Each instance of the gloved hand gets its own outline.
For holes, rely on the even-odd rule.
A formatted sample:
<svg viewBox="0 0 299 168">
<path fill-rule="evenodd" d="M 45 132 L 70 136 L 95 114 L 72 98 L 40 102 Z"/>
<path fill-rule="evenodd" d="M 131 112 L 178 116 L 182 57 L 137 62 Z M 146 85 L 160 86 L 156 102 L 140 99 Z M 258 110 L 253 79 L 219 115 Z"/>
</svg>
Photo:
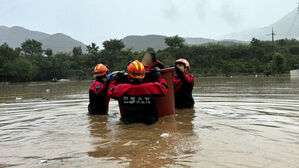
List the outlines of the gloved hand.
<svg viewBox="0 0 299 168">
<path fill-rule="evenodd" d="M 115 74 L 116 73 L 110 73 L 109 75 L 108 73 L 107 80 L 111 80 Z"/>
<path fill-rule="evenodd" d="M 151 77 L 156 79 L 160 77 L 161 75 L 159 71 L 161 69 L 157 67 L 154 68 L 150 70 L 150 75 Z"/>
<path fill-rule="evenodd" d="M 124 76 L 124 71 L 119 71 L 121 72 L 117 72 L 113 78 L 113 79 L 118 80 L 122 79 Z"/>
<path fill-rule="evenodd" d="M 176 66 L 175 67 L 175 72 L 179 75 L 184 73 Z"/>
<path fill-rule="evenodd" d="M 118 73 L 113 72 L 109 74 L 108 73 L 107 80 L 115 79 L 117 74 L 120 73 L 124 74 L 126 72 L 124 70 L 117 72 Z M 120 75 L 117 76 L 120 77 Z"/>
</svg>

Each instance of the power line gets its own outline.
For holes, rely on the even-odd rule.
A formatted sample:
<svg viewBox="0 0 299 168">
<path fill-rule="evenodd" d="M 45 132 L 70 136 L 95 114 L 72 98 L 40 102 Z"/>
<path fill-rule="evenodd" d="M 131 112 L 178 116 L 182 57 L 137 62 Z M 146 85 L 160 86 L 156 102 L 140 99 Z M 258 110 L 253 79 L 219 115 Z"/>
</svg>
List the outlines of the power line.
<svg viewBox="0 0 299 168">
<path fill-rule="evenodd" d="M 294 30 L 295 25 L 296 25 L 299 14 L 299 3 L 297 3 L 298 5 L 298 9 L 297 7 L 298 13 L 295 18 L 290 27 L 287 34 L 287 37 L 291 37 L 292 33 Z"/>
</svg>

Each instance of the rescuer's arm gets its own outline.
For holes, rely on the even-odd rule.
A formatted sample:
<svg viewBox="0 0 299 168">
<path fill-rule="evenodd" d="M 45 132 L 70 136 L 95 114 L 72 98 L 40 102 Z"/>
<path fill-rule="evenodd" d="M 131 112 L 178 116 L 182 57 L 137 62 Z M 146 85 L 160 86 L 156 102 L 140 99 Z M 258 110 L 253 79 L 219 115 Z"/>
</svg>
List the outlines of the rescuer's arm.
<svg viewBox="0 0 299 168">
<path fill-rule="evenodd" d="M 184 73 L 177 67 L 175 67 L 175 71 L 176 73 L 183 83 L 192 84 L 194 81 L 194 77 L 193 77 L 190 75 L 188 75 Z"/>
<path fill-rule="evenodd" d="M 122 80 L 124 77 L 124 71 L 121 71 L 113 74 L 109 74 L 108 77 L 107 81 L 109 82 L 108 87 L 108 96 L 114 98 L 119 98 L 121 96 L 118 91 L 120 87 L 120 85 L 118 85 L 121 79 Z"/>
<path fill-rule="evenodd" d="M 150 72 L 151 79 L 156 82 L 151 83 L 150 90 L 154 93 L 152 94 L 161 95 L 165 95 L 168 91 L 168 87 L 165 79 L 161 77 L 161 75 L 159 71 L 159 68 L 153 68 L 155 69 L 151 69 Z"/>
</svg>

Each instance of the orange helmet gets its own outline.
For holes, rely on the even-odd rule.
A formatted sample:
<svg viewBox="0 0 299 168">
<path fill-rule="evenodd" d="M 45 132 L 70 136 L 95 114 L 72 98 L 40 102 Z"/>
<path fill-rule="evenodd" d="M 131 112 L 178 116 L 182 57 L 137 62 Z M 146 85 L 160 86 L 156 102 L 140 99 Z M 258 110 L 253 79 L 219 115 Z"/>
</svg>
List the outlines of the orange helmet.
<svg viewBox="0 0 299 168">
<path fill-rule="evenodd" d="M 94 69 L 94 72 L 95 76 L 102 76 L 107 74 L 108 69 L 105 65 L 101 64 L 97 64 Z"/>
<path fill-rule="evenodd" d="M 180 63 L 184 64 L 187 69 L 190 70 L 190 66 L 189 62 L 185 59 L 179 58 L 181 59 L 176 60 L 175 63 L 175 64 Z"/>
<path fill-rule="evenodd" d="M 142 63 L 137 60 L 136 60 L 132 62 L 127 66 L 128 75 L 133 78 L 138 79 L 143 79 L 145 76 L 145 69 Z"/>
</svg>

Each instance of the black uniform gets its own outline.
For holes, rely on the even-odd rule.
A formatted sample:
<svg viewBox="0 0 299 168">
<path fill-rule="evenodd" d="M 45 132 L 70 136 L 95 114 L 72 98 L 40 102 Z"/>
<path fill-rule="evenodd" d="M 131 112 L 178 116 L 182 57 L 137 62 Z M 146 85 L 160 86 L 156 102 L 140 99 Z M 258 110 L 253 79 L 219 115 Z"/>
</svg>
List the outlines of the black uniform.
<svg viewBox="0 0 299 168">
<path fill-rule="evenodd" d="M 89 115 L 93 115 L 97 114 L 104 115 L 108 113 L 108 106 L 110 98 L 107 95 L 107 90 L 108 88 L 101 77 L 97 77 L 97 78 L 92 84 L 90 87 L 89 92 L 89 98 L 88 113 Z"/>
<path fill-rule="evenodd" d="M 185 108 L 193 108 L 194 104 L 194 100 L 192 96 L 192 94 L 194 83 L 194 77 L 189 74 L 186 74 L 181 71 L 179 70 L 181 69 L 176 68 L 176 74 L 174 78 L 175 99 L 175 107 L 180 109 Z"/>
</svg>

